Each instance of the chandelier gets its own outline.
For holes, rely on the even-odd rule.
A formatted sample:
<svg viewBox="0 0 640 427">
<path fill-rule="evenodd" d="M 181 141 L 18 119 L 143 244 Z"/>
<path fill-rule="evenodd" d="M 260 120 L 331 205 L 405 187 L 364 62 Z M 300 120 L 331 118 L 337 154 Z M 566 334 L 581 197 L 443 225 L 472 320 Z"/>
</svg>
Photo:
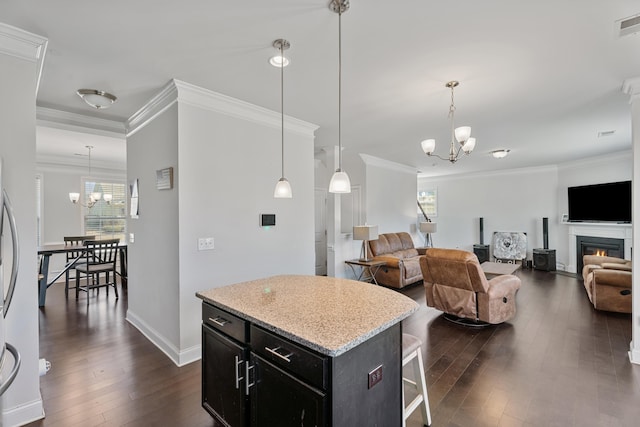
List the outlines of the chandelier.
<svg viewBox="0 0 640 427">
<path fill-rule="evenodd" d="M 69 197 L 70 201 L 74 204 L 80 205 L 88 208 L 92 208 L 99 200 L 103 198 L 107 204 L 111 204 L 112 198 L 112 194 L 104 194 L 104 198 L 101 192 L 91 192 L 89 195 L 89 199 L 86 204 L 80 203 L 80 193 L 76 192 L 70 192 Z M 85 146 L 88 150 L 88 160 L 89 178 L 91 175 L 91 151 L 94 147 L 89 145 Z"/>
<path fill-rule="evenodd" d="M 455 110 L 454 99 L 454 88 L 459 85 L 459 81 L 449 81 L 445 86 L 451 89 L 451 102 L 449 110 L 449 117 L 451 121 L 451 138 L 449 154 L 448 158 L 442 157 L 434 153 L 435 149 L 435 139 L 426 139 L 421 142 L 422 150 L 429 156 L 434 156 L 440 159 L 455 163 L 459 158 L 462 153 L 469 155 L 473 150 L 476 143 L 476 138 L 470 137 L 471 129 L 469 126 L 464 126 L 455 128 L 454 119 Z M 456 140 L 458 145 L 456 150 Z"/>
</svg>

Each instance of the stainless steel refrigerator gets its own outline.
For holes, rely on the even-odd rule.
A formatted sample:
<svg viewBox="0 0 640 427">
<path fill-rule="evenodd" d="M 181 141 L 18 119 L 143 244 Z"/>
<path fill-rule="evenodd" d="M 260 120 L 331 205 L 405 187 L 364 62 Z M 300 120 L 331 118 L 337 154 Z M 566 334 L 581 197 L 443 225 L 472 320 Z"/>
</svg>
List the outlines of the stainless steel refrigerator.
<svg viewBox="0 0 640 427">
<path fill-rule="evenodd" d="M 10 200 L 2 185 L 2 159 L 0 159 L 0 353 L 0 396 L 7 390 L 17 375 L 20 365 L 20 355 L 16 348 L 5 341 L 4 321 L 14 293 L 17 276 L 19 261 L 18 241 L 15 217 Z M 7 265 L 11 265 L 10 271 Z"/>
</svg>

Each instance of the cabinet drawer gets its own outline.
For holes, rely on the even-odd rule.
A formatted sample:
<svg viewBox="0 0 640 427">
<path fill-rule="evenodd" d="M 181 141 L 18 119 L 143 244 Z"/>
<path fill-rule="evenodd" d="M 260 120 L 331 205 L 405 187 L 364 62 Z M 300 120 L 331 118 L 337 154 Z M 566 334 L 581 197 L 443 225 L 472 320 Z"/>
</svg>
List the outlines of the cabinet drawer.
<svg viewBox="0 0 640 427">
<path fill-rule="evenodd" d="M 315 353 L 301 346 L 267 331 L 252 324 L 250 328 L 252 350 L 257 354 L 277 365 L 296 376 L 306 381 L 311 385 L 324 390 L 327 388 L 328 368 L 328 364 L 329 358 Z"/>
<path fill-rule="evenodd" d="M 203 315 L 203 323 L 208 325 L 239 341 L 244 343 L 248 342 L 248 322 L 239 317 L 211 305 L 207 303 L 203 303 L 202 313 Z"/>
</svg>

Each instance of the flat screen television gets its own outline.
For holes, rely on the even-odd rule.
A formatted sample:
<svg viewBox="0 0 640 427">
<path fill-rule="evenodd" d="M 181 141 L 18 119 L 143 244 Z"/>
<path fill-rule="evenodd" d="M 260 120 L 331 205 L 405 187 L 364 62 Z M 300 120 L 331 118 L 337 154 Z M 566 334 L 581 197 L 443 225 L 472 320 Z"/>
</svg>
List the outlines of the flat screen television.
<svg viewBox="0 0 640 427">
<path fill-rule="evenodd" d="M 632 198 L 631 181 L 616 182 L 572 187 L 568 188 L 568 218 L 570 222 L 605 222 L 630 223 L 632 218 Z"/>
</svg>

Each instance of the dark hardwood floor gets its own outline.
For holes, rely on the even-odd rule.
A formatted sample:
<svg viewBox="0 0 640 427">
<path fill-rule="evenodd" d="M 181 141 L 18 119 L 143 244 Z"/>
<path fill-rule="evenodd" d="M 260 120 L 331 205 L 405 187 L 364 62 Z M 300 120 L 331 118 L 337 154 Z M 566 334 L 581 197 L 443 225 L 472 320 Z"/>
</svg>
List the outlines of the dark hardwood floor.
<svg viewBox="0 0 640 427">
<path fill-rule="evenodd" d="M 630 364 L 627 354 L 631 337 L 631 316 L 597 311 L 593 309 L 579 280 L 567 274 L 525 270 L 518 273 L 523 283 L 517 297 L 518 314 L 512 322 L 481 329 L 464 328 L 444 320 L 440 312 L 426 307 L 421 283 L 402 291 L 421 304 L 420 310 L 402 323 L 404 331 L 422 338 L 429 398 L 434 426 L 640 426 L 640 366 Z M 52 362 L 51 371 L 40 379 L 46 418 L 28 426 L 216 426 L 200 405 L 200 361 L 178 368 L 124 319 L 127 305 L 126 289 L 116 303 L 112 292 L 107 299 L 104 289 L 86 306 L 83 293 L 77 304 L 75 298 L 65 299 L 62 286 L 53 286 L 47 296 L 47 306 L 40 313 L 40 355 Z M 422 425 L 417 410 L 409 420 L 408 427 Z"/>
</svg>

